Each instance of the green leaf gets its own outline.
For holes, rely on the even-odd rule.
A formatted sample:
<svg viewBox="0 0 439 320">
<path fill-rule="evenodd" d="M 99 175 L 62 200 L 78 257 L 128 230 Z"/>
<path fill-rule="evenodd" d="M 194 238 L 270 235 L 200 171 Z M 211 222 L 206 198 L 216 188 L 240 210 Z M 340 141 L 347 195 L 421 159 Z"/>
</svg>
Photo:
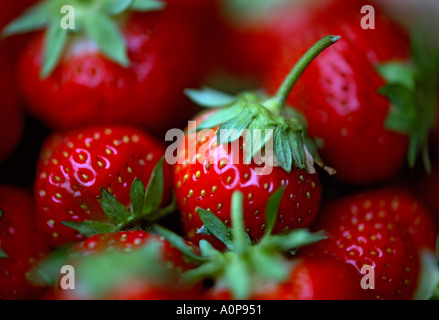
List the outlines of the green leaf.
<svg viewBox="0 0 439 320">
<path fill-rule="evenodd" d="M 273 141 L 274 154 L 279 164 L 286 172 L 290 173 L 292 168 L 293 158 L 292 154 L 294 153 L 292 147 L 292 143 L 290 143 L 289 138 L 286 132 L 282 128 L 278 127 L 274 132 Z"/>
<path fill-rule="evenodd" d="M 301 169 L 305 169 L 306 167 L 305 158 L 304 143 L 301 132 L 294 131 L 289 129 L 288 134 L 288 140 L 287 140 L 290 145 L 290 149 L 292 150 L 292 156 L 294 160 L 296 167 L 300 168 Z"/>
<path fill-rule="evenodd" d="M 236 100 L 236 97 L 204 86 L 201 90 L 187 89 L 183 92 L 195 103 L 201 106 L 210 108 L 215 107 L 219 107 L 226 106 L 232 103 Z"/>
<path fill-rule="evenodd" d="M 213 114 L 209 117 L 203 121 L 197 126 L 197 130 L 208 129 L 210 128 L 214 128 L 227 121 L 231 119 L 240 113 L 242 109 L 237 106 L 232 106 L 222 109 L 221 109 Z"/>
<path fill-rule="evenodd" d="M 132 5 L 133 1 L 134 0 L 107 0 L 105 4 L 104 8 L 108 14 L 112 15 L 116 15 L 121 13 L 125 11 Z"/>
<path fill-rule="evenodd" d="M 327 238 L 326 234 L 323 232 L 315 232 L 313 233 L 306 229 L 296 229 L 286 234 L 274 235 L 266 238 L 263 244 L 265 250 L 287 251 L 300 248 L 305 246 L 310 245 Z"/>
<path fill-rule="evenodd" d="M 161 10 L 165 8 L 166 4 L 165 2 L 157 0 L 133 0 L 132 5 L 131 3 L 130 9 L 134 11 L 148 11 Z"/>
<path fill-rule="evenodd" d="M 247 134 L 246 139 L 250 138 L 250 143 L 245 142 L 244 148 L 245 154 L 245 163 L 251 163 L 251 161 L 255 156 L 256 154 L 260 153 L 268 141 L 272 138 L 275 131 L 276 126 L 274 125 L 267 124 L 265 119 L 261 119 L 255 118 L 250 124 L 247 129 Z M 265 122 L 264 124 L 261 123 Z"/>
<path fill-rule="evenodd" d="M 130 211 L 122 204 L 112 195 L 107 191 L 101 187 L 101 205 L 103 210 L 106 214 L 109 220 L 113 223 L 118 226 L 120 225 L 124 225 L 127 221 L 132 219 L 132 215 Z"/>
<path fill-rule="evenodd" d="M 72 246 L 66 246 L 64 247 L 59 247 L 54 250 L 47 256 L 42 260 L 37 262 L 34 266 L 30 271 L 30 278 L 31 282 L 39 286 L 44 286 L 49 285 L 52 289 L 57 290 L 60 272 L 61 267 L 66 264 L 67 259 L 72 251 Z"/>
<path fill-rule="evenodd" d="M 220 125 L 217 134 L 218 144 L 230 143 L 238 139 L 242 136 L 244 131 L 250 124 L 253 120 L 255 116 L 246 110 L 242 110 L 237 116 L 227 121 Z"/>
<path fill-rule="evenodd" d="M 237 258 L 230 261 L 225 271 L 224 277 L 228 286 L 233 294 L 235 299 L 240 300 L 247 299 L 251 292 L 252 287 L 252 283 L 249 270 L 247 265 L 245 261 L 241 259 Z"/>
<path fill-rule="evenodd" d="M 416 122 L 418 114 L 414 98 L 414 94 L 406 88 L 397 84 L 388 84 L 380 89 L 379 92 L 385 95 L 392 103 L 390 111 L 385 123 L 386 128 L 399 133 L 408 135 L 413 132 Z"/>
<path fill-rule="evenodd" d="M 57 65 L 62 55 L 64 47 L 67 41 L 68 31 L 62 28 L 57 21 L 50 24 L 45 37 L 44 48 L 44 54 L 43 65 L 41 70 L 40 75 L 43 79 L 49 76 Z"/>
<path fill-rule="evenodd" d="M 164 175 L 163 170 L 164 156 L 158 162 L 154 168 L 151 174 L 150 180 L 146 189 L 143 215 L 147 215 L 154 212 L 158 210 L 163 200 L 164 184 Z"/>
<path fill-rule="evenodd" d="M 203 261 L 204 259 L 196 254 L 195 253 L 192 247 L 189 246 L 184 240 L 184 239 L 172 231 L 158 225 L 154 225 L 153 229 L 156 234 L 160 236 L 165 238 L 170 244 L 181 252 L 189 258 L 195 261 L 200 262 L 198 261 Z"/>
<path fill-rule="evenodd" d="M 9 257 L 0 247 L 0 258 L 8 258 Z"/>
<path fill-rule="evenodd" d="M 221 255 L 221 252 L 216 249 L 207 241 L 203 239 L 199 241 L 199 245 L 201 253 L 202 256 L 207 258 L 208 257 L 212 257 L 216 256 Z"/>
<path fill-rule="evenodd" d="M 210 232 L 212 234 L 222 242 L 226 245 L 227 248 L 231 250 L 233 249 L 233 242 L 230 228 L 225 225 L 216 215 L 211 212 L 198 207 L 197 210 L 200 217 L 204 225 Z"/>
<path fill-rule="evenodd" d="M 266 229 L 265 236 L 271 234 L 277 219 L 278 212 L 279 208 L 285 189 L 284 187 L 281 187 L 274 193 L 269 197 L 266 210 Z"/>
<path fill-rule="evenodd" d="M 284 280 L 288 277 L 289 269 L 284 259 L 280 256 L 275 256 L 272 254 L 268 254 L 264 251 L 258 250 L 253 250 L 251 256 L 251 263 L 254 267 L 256 272 L 260 277 L 264 279 L 268 279 L 272 281 L 279 282 Z"/>
<path fill-rule="evenodd" d="M 77 230 L 81 234 L 88 238 L 93 236 L 97 234 L 109 233 L 110 232 L 117 231 L 117 227 L 112 224 L 104 222 L 92 221 L 84 221 L 80 222 L 68 221 L 63 221 L 62 224 L 70 228 Z"/>
<path fill-rule="evenodd" d="M 117 24 L 109 17 L 101 13 L 97 13 L 94 15 L 89 17 L 85 22 L 85 29 L 89 37 L 95 41 L 103 54 L 113 61 L 124 67 L 128 67 L 129 63 L 127 55 L 126 44 Z"/>
<path fill-rule="evenodd" d="M 416 85 L 415 77 L 415 73 L 412 66 L 398 62 L 390 62 L 382 64 L 377 67 L 379 74 L 385 79 L 387 83 L 399 84 L 408 89 L 414 90 Z"/>
<path fill-rule="evenodd" d="M 20 34 L 43 29 L 50 21 L 51 18 L 47 11 L 48 2 L 43 2 L 28 9 L 23 15 L 18 18 L 14 20 L 5 27 L 2 32 L 2 37 L 6 37 L 17 34 Z"/>
<path fill-rule="evenodd" d="M 245 230 L 244 220 L 243 203 L 243 195 L 240 191 L 236 191 L 232 194 L 231 213 L 232 233 L 233 245 L 233 249 L 238 255 L 243 254 L 248 251 L 248 249 L 251 244 L 249 240 L 248 235 Z"/>
<path fill-rule="evenodd" d="M 133 182 L 131 186 L 130 193 L 130 197 L 132 205 L 134 217 L 140 215 L 143 211 L 145 200 L 145 187 L 142 181 L 136 177 Z"/>
</svg>

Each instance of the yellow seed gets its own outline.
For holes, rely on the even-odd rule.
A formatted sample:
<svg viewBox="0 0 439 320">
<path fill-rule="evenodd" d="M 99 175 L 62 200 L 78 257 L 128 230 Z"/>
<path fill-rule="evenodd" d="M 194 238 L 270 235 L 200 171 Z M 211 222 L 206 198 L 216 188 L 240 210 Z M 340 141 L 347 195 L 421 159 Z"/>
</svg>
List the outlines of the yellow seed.
<svg viewBox="0 0 439 320">
<path fill-rule="evenodd" d="M 217 186 L 213 186 L 212 189 L 212 193 L 215 193 L 217 190 Z"/>
<path fill-rule="evenodd" d="M 218 210 L 221 210 L 223 206 L 222 203 L 219 203 L 218 206 Z"/>
<path fill-rule="evenodd" d="M 112 153 L 112 151 L 110 149 L 106 148 L 105 151 L 107 155 L 111 155 Z"/>
<path fill-rule="evenodd" d="M 104 166 L 104 164 L 100 161 L 98 159 L 97 163 L 100 168 L 103 168 Z"/>
<path fill-rule="evenodd" d="M 192 189 L 189 191 L 188 198 L 192 196 L 194 193 L 194 191 Z"/>
<path fill-rule="evenodd" d="M 199 172 L 198 170 L 195 175 L 195 178 L 198 179 L 200 178 L 201 174 L 200 170 Z"/>
<path fill-rule="evenodd" d="M 205 189 L 204 191 L 203 189 L 201 192 L 201 197 L 204 197 L 206 193 Z"/>
<path fill-rule="evenodd" d="M 56 198 L 61 199 L 62 199 L 62 195 L 59 193 L 57 193 L 55 194 Z"/>
<path fill-rule="evenodd" d="M 177 183 L 177 188 L 180 188 L 181 187 L 181 183 L 179 180 Z"/>
<path fill-rule="evenodd" d="M 79 154 L 79 158 L 82 162 L 83 160 L 84 162 L 85 158 L 83 154 Z"/>
<path fill-rule="evenodd" d="M 230 176 L 228 177 L 226 182 L 228 183 L 226 184 L 230 184 L 232 180 L 232 177 Z"/>
<path fill-rule="evenodd" d="M 63 151 L 63 155 L 66 159 L 69 155 L 66 151 Z"/>
<path fill-rule="evenodd" d="M 133 172 L 131 167 L 127 167 L 127 171 L 129 174 L 133 174 L 131 173 Z"/>
<path fill-rule="evenodd" d="M 82 174 L 83 179 L 87 181 L 88 179 L 89 181 L 89 176 L 85 174 Z"/>
</svg>

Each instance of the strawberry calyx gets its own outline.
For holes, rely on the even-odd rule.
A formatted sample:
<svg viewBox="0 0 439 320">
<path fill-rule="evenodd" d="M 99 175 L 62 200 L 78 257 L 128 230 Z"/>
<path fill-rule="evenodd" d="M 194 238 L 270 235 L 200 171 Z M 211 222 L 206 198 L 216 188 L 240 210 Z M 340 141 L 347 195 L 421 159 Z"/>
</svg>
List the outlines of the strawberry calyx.
<svg viewBox="0 0 439 320">
<path fill-rule="evenodd" d="M 272 142 L 272 151 L 278 165 L 288 172 L 295 168 L 305 170 L 309 173 L 315 173 L 314 163 L 331 174 L 335 174 L 335 170 L 326 166 L 318 155 L 317 148 L 307 133 L 307 124 L 305 118 L 297 111 L 291 108 L 286 108 L 286 100 L 294 85 L 308 65 L 322 52 L 327 48 L 338 41 L 341 37 L 329 35 L 320 40 L 306 52 L 293 68 L 276 94 L 272 97 L 267 96 L 264 92 L 245 92 L 236 96 L 229 95 L 210 88 L 204 88 L 200 90 L 186 89 L 185 94 L 198 105 L 209 108 L 217 108 L 217 111 L 198 125 L 197 130 L 209 129 L 218 127 L 217 134 L 218 144 L 230 143 L 244 136 L 244 156 L 247 164 L 263 149 L 266 153 L 271 151 L 268 147 Z"/>
<path fill-rule="evenodd" d="M 117 200 L 113 195 L 101 187 L 101 206 L 109 221 L 104 222 L 87 220 L 79 222 L 71 221 L 65 221 L 61 224 L 76 230 L 87 238 L 97 234 L 113 232 L 125 230 L 143 224 L 144 222 L 151 223 L 161 218 L 174 211 L 176 207 L 176 202 L 174 198 L 170 204 L 163 208 L 161 206 L 164 194 L 164 180 L 163 167 L 164 157 L 162 157 L 152 172 L 150 180 L 146 189 L 142 181 L 137 178 L 135 178 L 131 186 L 130 194 L 131 200 L 131 206 L 128 208 Z"/>
<path fill-rule="evenodd" d="M 272 231 L 275 224 L 279 205 L 284 191 L 282 187 L 271 196 L 267 204 L 266 229 L 264 236 L 259 242 L 253 244 L 245 230 L 243 216 L 243 195 L 239 191 L 233 192 L 232 201 L 231 228 L 225 225 L 219 218 L 209 211 L 198 207 L 198 214 L 205 225 L 197 232 L 212 234 L 225 244 L 227 249 L 223 252 L 216 249 L 206 240 L 200 240 L 200 255 L 196 255 L 190 247 L 185 244 L 183 239 L 172 232 L 157 225 L 154 229 L 157 234 L 162 236 L 187 256 L 198 262 L 199 266 L 184 272 L 182 276 L 183 280 L 189 283 L 195 283 L 204 279 L 213 279 L 218 283 L 225 284 L 236 299 L 248 299 L 257 289 L 261 283 L 279 283 L 286 280 L 290 272 L 291 262 L 285 257 L 285 253 L 293 254 L 296 249 L 316 242 L 325 239 L 325 235 L 321 232 L 312 233 L 306 229 L 296 229 L 287 233 L 272 235 Z"/>
<path fill-rule="evenodd" d="M 391 103 L 391 107 L 385 124 L 386 128 L 409 137 L 409 148 L 407 156 L 407 160 L 410 167 L 413 168 L 419 155 L 422 157 L 424 167 L 427 172 L 431 172 L 431 166 L 428 147 L 429 147 L 428 138 L 430 133 L 435 125 L 437 102 L 437 89 L 439 85 L 439 50 L 429 46 L 421 41 L 418 35 L 412 34 L 412 61 L 408 62 L 392 61 L 378 65 L 377 71 L 387 83 L 377 91 L 387 97 Z"/>
<path fill-rule="evenodd" d="M 3 37 L 46 29 L 44 41 L 44 50 L 43 63 L 39 74 L 43 78 L 48 77 L 56 67 L 60 59 L 70 37 L 84 35 L 93 40 L 99 49 L 106 57 L 126 68 L 130 64 L 127 54 L 127 49 L 119 25 L 127 12 L 141 12 L 159 10 L 163 9 L 165 5 L 161 0 L 95 0 L 91 1 L 77 0 L 45 0 L 28 9 L 22 16 L 13 21 L 2 30 Z M 72 14 L 73 21 L 65 20 L 69 23 L 68 27 L 62 25 L 63 18 L 68 13 Z"/>
</svg>

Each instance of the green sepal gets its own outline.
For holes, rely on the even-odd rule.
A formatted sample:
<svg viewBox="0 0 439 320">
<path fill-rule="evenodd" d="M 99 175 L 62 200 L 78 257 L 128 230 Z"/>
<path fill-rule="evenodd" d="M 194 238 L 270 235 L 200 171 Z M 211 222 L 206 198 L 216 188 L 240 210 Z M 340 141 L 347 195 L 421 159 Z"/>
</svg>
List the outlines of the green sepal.
<svg viewBox="0 0 439 320">
<path fill-rule="evenodd" d="M 107 13 L 111 15 L 117 15 L 122 13 L 132 6 L 133 2 L 133 0 L 107 0 L 105 4 L 104 3 L 104 8 Z"/>
<path fill-rule="evenodd" d="M 161 208 L 164 190 L 164 175 L 163 171 L 164 157 L 162 157 L 153 169 L 146 191 L 142 181 L 137 178 L 134 179 L 130 189 L 131 205 L 131 210 L 122 204 L 117 198 L 108 192 L 105 188 L 101 187 L 101 206 L 109 221 L 84 221 L 80 222 L 64 221 L 63 224 L 68 227 L 73 228 L 85 236 L 89 237 L 95 234 L 119 231 L 128 229 L 133 226 L 145 222 L 152 223 L 174 211 L 176 207 L 176 199 L 174 194 L 171 202 L 167 207 Z"/>
<path fill-rule="evenodd" d="M 264 236 L 267 237 L 271 236 L 274 227 L 276 222 L 279 209 L 280 203 L 282 199 L 285 189 L 284 187 L 281 187 L 268 198 L 268 201 L 266 209 L 266 214 L 265 221 L 266 227 Z"/>
<path fill-rule="evenodd" d="M 128 67 L 130 63 L 128 58 L 126 45 L 119 26 L 120 16 L 128 11 L 140 11 L 140 12 L 161 10 L 165 7 L 165 3 L 158 0 L 104 0 L 100 1 L 64 0 L 45 0 L 26 10 L 24 14 L 13 21 L 2 30 L 3 37 L 46 29 L 44 55 L 40 76 L 44 78 L 50 75 L 58 64 L 67 43 L 70 35 L 84 33 L 96 43 L 103 54 L 109 59 L 124 67 Z M 71 5 L 75 10 L 75 28 L 66 30 L 61 25 L 62 14 L 59 10 L 65 5 Z"/>
<path fill-rule="evenodd" d="M 106 215 L 110 222 L 116 225 L 122 225 L 128 221 L 129 219 L 133 219 L 133 217 L 128 209 L 106 190 L 101 186 L 101 206 Z"/>
<path fill-rule="evenodd" d="M 78 296 L 88 298 L 105 297 L 110 292 L 128 280 L 132 280 L 136 278 L 146 278 L 150 282 L 157 282 L 168 281 L 171 270 L 165 266 L 163 262 L 160 258 L 160 243 L 153 239 L 144 246 L 135 250 L 127 252 L 122 250 L 117 250 L 96 255 L 85 256 L 79 258 L 78 265 L 75 269 L 76 286 L 75 290 Z"/>
<path fill-rule="evenodd" d="M 243 135 L 244 131 L 248 127 L 255 117 L 255 115 L 251 114 L 246 110 L 242 110 L 237 116 L 233 118 L 228 120 L 220 125 L 217 134 L 217 138 L 218 144 L 225 144 L 230 143 L 238 139 Z"/>
<path fill-rule="evenodd" d="M 47 12 L 49 9 L 49 2 L 42 2 L 25 11 L 23 15 L 9 23 L 2 31 L 2 36 L 3 38 L 17 34 L 21 34 L 44 29 L 48 24 L 51 21 L 50 16 Z"/>
<path fill-rule="evenodd" d="M 132 3 L 130 7 L 131 10 L 140 12 L 161 10 L 165 8 L 167 4 L 163 1 L 157 0 L 132 0 Z"/>
<path fill-rule="evenodd" d="M 223 107 L 229 105 L 235 101 L 236 97 L 220 91 L 208 87 L 204 87 L 198 90 L 194 89 L 187 89 L 183 91 L 192 101 L 200 106 L 204 107 L 211 108 Z"/>
<path fill-rule="evenodd" d="M 44 56 L 42 69 L 40 71 L 40 77 L 44 79 L 51 74 L 55 67 L 58 63 L 60 59 L 65 45 L 67 41 L 68 30 L 61 29 L 58 22 L 54 21 L 49 24 L 45 38 L 44 47 Z"/>
<path fill-rule="evenodd" d="M 227 268 L 226 267 L 223 276 L 229 289 L 232 291 L 234 298 L 238 300 L 242 300 L 247 298 L 251 295 L 252 285 L 252 279 L 250 275 L 249 264 L 244 260 L 237 257 L 229 260 Z"/>
<path fill-rule="evenodd" d="M 97 13 L 91 18 L 86 20 L 85 23 L 84 28 L 88 36 L 96 42 L 99 48 L 105 56 L 106 56 L 111 60 L 116 62 L 123 67 L 127 67 L 129 64 L 129 58 L 128 60 L 126 45 L 123 37 L 116 22 L 107 15 L 101 13 Z"/>
<path fill-rule="evenodd" d="M 428 140 L 430 132 L 435 124 L 437 104 L 437 87 L 439 84 L 439 49 L 431 47 L 422 41 L 418 34 L 412 33 L 412 54 L 413 60 L 410 62 L 397 62 L 393 61 L 377 66 L 377 71 L 387 83 L 377 91 L 386 96 L 391 103 L 390 111 L 385 123 L 386 128 L 395 132 L 409 136 L 409 144 L 407 158 L 409 166 L 413 168 L 419 155 L 421 156 L 427 173 L 431 171 L 431 166 L 428 148 Z"/>
<path fill-rule="evenodd" d="M 217 111 L 210 117 L 204 120 L 198 125 L 197 126 L 197 130 L 207 129 L 214 128 L 227 121 L 231 119 L 241 112 L 242 109 L 238 106 L 231 106 Z"/>
<path fill-rule="evenodd" d="M 70 255 L 72 251 L 72 246 L 61 246 L 63 247 L 58 247 L 41 260 L 36 263 L 30 271 L 29 280 L 33 283 L 38 286 L 47 286 L 47 285 L 55 291 L 57 290 L 60 272 L 61 267 L 66 264 L 66 260 Z"/>
<path fill-rule="evenodd" d="M 0 247 L 0 258 L 8 258 L 9 257 L 8 254 L 6 254 Z"/>
<path fill-rule="evenodd" d="M 205 227 L 209 232 L 209 233 L 213 235 L 223 243 L 229 250 L 233 250 L 233 242 L 231 229 L 222 222 L 216 215 L 211 212 L 198 207 L 197 210 L 199 216 L 203 223 L 203 227 Z"/>
<path fill-rule="evenodd" d="M 77 231 L 81 234 L 88 238 L 98 234 L 108 233 L 118 231 L 118 227 L 114 224 L 110 223 L 95 221 L 84 221 L 80 222 L 68 221 L 63 221 L 62 224 Z"/>
</svg>

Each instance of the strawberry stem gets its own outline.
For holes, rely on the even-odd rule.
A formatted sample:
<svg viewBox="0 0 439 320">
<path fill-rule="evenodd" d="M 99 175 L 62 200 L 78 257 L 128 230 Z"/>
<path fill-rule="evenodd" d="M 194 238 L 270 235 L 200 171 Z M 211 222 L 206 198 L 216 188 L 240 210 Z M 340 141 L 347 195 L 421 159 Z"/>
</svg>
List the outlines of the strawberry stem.
<svg viewBox="0 0 439 320">
<path fill-rule="evenodd" d="M 275 114 L 279 114 L 285 105 L 287 98 L 293 87 L 301 75 L 311 62 L 322 52 L 336 42 L 342 37 L 338 36 L 328 35 L 321 39 L 308 50 L 295 65 L 287 76 L 275 95 L 264 104 L 267 108 L 269 110 Z"/>
</svg>

